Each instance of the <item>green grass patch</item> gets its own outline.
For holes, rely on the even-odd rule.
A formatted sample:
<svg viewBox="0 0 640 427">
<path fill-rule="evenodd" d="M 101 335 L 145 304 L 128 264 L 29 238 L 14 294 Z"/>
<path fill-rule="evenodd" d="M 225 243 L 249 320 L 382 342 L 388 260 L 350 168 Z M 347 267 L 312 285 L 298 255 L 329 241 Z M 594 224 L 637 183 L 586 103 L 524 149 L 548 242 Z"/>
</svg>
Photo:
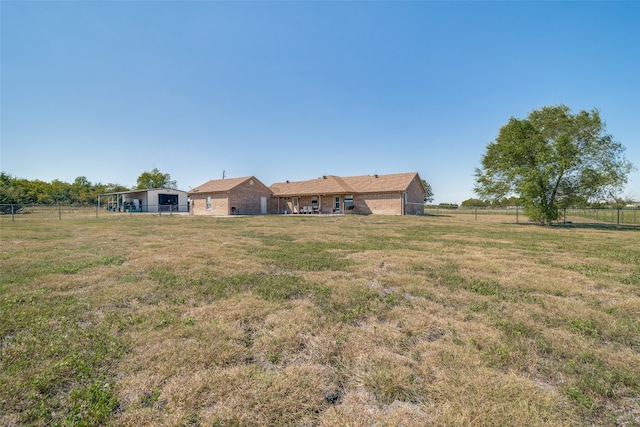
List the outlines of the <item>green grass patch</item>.
<svg viewBox="0 0 640 427">
<path fill-rule="evenodd" d="M 7 268 L 0 277 L 0 284 L 9 283 L 25 283 L 29 281 L 46 275 L 55 274 L 75 274 L 85 269 L 100 266 L 117 266 L 123 264 L 126 260 L 125 256 L 117 255 L 81 255 L 81 258 L 68 260 L 54 258 L 48 255 L 51 259 L 25 263 L 14 269 Z M 37 254 L 34 254 L 35 259 L 39 258 Z"/>
<path fill-rule="evenodd" d="M 108 317 L 99 322 L 90 315 L 90 306 L 79 301 L 73 297 L 58 297 L 43 293 L 37 296 L 21 297 L 6 300 L 1 306 L 2 327 L 2 347 L 0 353 L 0 392 L 5 404 L 18 414 L 22 423 L 37 425 L 98 425 L 109 416 L 114 407 L 107 408 L 100 402 L 101 396 L 90 394 L 97 391 L 86 385 L 105 378 L 105 372 L 123 353 L 126 344 L 117 337 L 117 319 Z"/>
<path fill-rule="evenodd" d="M 325 298 L 329 291 L 326 286 L 313 285 L 307 282 L 300 276 L 288 273 L 241 273 L 229 276 L 217 277 L 206 276 L 198 278 L 191 278 L 163 270 L 154 270 L 149 273 L 149 278 L 159 283 L 164 290 L 174 294 L 189 294 L 206 301 L 210 301 L 228 298 L 244 292 L 250 292 L 266 300 L 279 302 L 291 299 L 308 297 L 314 299 Z"/>
<path fill-rule="evenodd" d="M 65 426 L 95 426 L 102 425 L 112 414 L 119 407 L 119 402 L 112 392 L 113 387 L 113 383 L 105 382 L 103 378 L 99 378 L 94 380 L 85 386 L 73 389 L 70 394 L 70 403 L 69 413 L 61 424 Z"/>
<path fill-rule="evenodd" d="M 594 411 L 600 408 L 607 399 L 625 396 L 631 397 L 640 392 L 640 371 L 624 368 L 614 368 L 610 366 L 603 360 L 592 352 L 586 350 L 567 361 L 564 371 L 569 377 L 572 384 L 565 390 L 568 396 L 589 410 Z"/>
<path fill-rule="evenodd" d="M 309 242 L 290 242 L 280 245 L 254 248 L 248 252 L 263 258 L 280 268 L 289 271 L 344 271 L 354 263 L 346 257 L 353 250 L 345 249 L 343 245 Z"/>
</svg>

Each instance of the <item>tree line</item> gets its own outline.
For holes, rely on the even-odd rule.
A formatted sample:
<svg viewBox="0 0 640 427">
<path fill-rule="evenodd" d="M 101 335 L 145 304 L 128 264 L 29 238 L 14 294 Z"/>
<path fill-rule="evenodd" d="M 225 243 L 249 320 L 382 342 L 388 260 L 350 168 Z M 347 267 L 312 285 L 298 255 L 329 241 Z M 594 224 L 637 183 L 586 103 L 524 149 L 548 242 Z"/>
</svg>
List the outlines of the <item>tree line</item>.
<svg viewBox="0 0 640 427">
<path fill-rule="evenodd" d="M 96 205 L 98 195 L 107 193 L 128 191 L 133 190 L 123 185 L 110 183 L 106 184 L 98 183 L 93 183 L 84 176 L 79 176 L 71 183 L 66 182 L 56 179 L 50 182 L 38 180 L 31 180 L 13 177 L 5 172 L 0 172 L 0 205 L 7 205 L 16 204 L 20 205 L 39 204 L 58 204 L 82 206 L 91 206 Z M 172 180 L 169 174 L 160 172 L 156 167 L 151 171 L 144 171 L 137 179 L 136 189 L 165 188 L 177 188 L 176 181 Z"/>
<path fill-rule="evenodd" d="M 98 194 L 131 190 L 127 187 L 117 184 L 111 184 L 93 183 L 83 176 L 78 177 L 71 183 L 66 182 L 56 179 L 50 182 L 38 180 L 31 180 L 13 177 L 5 172 L 0 172 L 0 204 L 68 204 L 80 206 L 96 205 Z"/>
</svg>

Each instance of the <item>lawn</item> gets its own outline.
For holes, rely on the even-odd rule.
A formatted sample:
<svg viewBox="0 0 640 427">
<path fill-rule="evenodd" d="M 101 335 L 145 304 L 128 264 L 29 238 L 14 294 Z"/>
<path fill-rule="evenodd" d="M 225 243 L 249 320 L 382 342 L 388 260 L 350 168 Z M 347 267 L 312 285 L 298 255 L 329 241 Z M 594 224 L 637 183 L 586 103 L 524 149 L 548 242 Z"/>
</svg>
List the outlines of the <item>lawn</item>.
<svg viewBox="0 0 640 427">
<path fill-rule="evenodd" d="M 640 234 L 639 230 L 581 224 L 549 227 L 438 216 L 406 217 L 364 216 L 281 216 L 214 218 L 128 214 L 64 219 L 0 218 L 0 425 L 133 425 L 306 425 L 310 426 L 441 425 L 640 425 Z"/>
</svg>

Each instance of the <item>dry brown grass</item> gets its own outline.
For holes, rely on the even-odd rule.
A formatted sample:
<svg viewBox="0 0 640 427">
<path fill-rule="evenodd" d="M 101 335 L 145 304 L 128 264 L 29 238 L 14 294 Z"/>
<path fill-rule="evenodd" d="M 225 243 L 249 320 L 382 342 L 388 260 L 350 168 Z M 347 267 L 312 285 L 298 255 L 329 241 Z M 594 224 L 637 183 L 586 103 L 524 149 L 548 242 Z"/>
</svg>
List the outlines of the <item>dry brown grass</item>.
<svg viewBox="0 0 640 427">
<path fill-rule="evenodd" d="M 84 220 L 2 222 L 2 315 L 5 321 L 1 345 L 0 424 L 135 425 L 353 425 L 632 425 L 640 423 L 640 254 L 637 230 L 542 227 L 443 217 L 300 217 L 208 218 L 126 215 Z M 58 345 L 65 338 L 68 348 L 43 352 L 35 340 Z M 78 354 L 64 370 L 58 361 L 68 353 Z M 96 394 L 91 381 L 102 381 L 107 394 Z M 26 354 L 38 362 L 26 363 Z"/>
</svg>

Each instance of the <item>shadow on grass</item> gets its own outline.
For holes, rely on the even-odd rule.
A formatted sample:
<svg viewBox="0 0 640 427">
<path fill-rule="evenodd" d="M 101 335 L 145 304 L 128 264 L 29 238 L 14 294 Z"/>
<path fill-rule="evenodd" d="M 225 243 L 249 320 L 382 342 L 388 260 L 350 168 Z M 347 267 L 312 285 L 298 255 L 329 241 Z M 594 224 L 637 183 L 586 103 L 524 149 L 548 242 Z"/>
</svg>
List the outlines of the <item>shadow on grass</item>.
<svg viewBox="0 0 640 427">
<path fill-rule="evenodd" d="M 544 226 L 534 222 L 503 222 L 503 224 L 509 224 L 515 226 L 549 227 L 558 228 L 565 228 L 586 229 L 599 230 L 622 231 L 640 231 L 640 225 L 622 225 L 602 223 L 575 223 L 568 221 L 565 223 L 554 223 L 548 226 Z"/>
<path fill-rule="evenodd" d="M 565 223 L 552 224 L 553 227 L 572 228 L 586 229 L 607 230 L 630 231 L 640 231 L 640 225 L 622 225 L 603 223 L 574 223 L 569 221 Z"/>
</svg>

